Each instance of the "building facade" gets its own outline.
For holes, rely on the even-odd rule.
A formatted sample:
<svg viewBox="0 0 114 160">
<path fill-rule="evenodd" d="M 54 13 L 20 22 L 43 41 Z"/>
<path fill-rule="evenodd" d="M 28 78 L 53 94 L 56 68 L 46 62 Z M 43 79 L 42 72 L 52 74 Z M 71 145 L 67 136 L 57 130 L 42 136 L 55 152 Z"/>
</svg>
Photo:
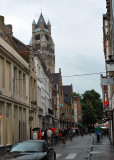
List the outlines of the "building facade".
<svg viewBox="0 0 114 160">
<path fill-rule="evenodd" d="M 103 42 L 104 54 L 106 65 L 106 76 L 101 76 L 101 84 L 103 97 L 104 113 L 104 122 L 108 122 L 109 124 L 110 140 L 113 145 L 114 145 L 114 111 L 114 103 L 113 99 L 114 95 L 114 84 L 111 79 L 112 78 L 114 77 L 114 1 L 112 0 L 106 0 L 106 7 L 107 9 L 106 14 L 103 15 Z"/>
<path fill-rule="evenodd" d="M 57 117 L 57 128 L 60 129 L 61 128 L 62 130 L 63 126 L 63 121 L 61 120 L 62 114 L 61 107 L 63 107 L 64 101 L 63 91 L 62 84 L 62 79 L 61 68 L 59 68 L 59 73 L 52 73 L 51 76 L 53 80 L 53 85 L 56 90 L 57 94 L 56 97 L 57 95 L 56 99 L 57 103 L 57 109 L 56 113 Z"/>
<path fill-rule="evenodd" d="M 72 85 L 73 84 L 69 85 L 62 86 L 63 90 L 64 102 L 63 107 L 61 107 L 61 110 L 62 114 L 60 118 L 61 118 L 63 126 L 63 128 L 70 129 L 68 128 L 74 127 L 74 110 L 73 95 L 73 90 Z"/>
<path fill-rule="evenodd" d="M 22 140 L 29 139 L 29 120 L 28 122 L 29 116 L 29 66 L 23 58 L 11 47 L 10 42 L 7 36 L 4 31 L 5 30 L 4 17 L 0 16 L 0 145 L 14 144 L 15 143 Z"/>
<path fill-rule="evenodd" d="M 37 96 L 38 102 L 38 106 L 39 112 L 38 117 L 39 127 L 44 129 L 48 128 L 52 126 L 52 106 L 50 104 L 50 91 L 49 78 L 50 78 L 48 73 L 47 70 L 45 63 L 42 58 L 40 54 L 39 54 L 38 51 L 34 52 L 34 59 L 36 75 L 37 82 L 37 86 L 38 98 Z"/>
</svg>

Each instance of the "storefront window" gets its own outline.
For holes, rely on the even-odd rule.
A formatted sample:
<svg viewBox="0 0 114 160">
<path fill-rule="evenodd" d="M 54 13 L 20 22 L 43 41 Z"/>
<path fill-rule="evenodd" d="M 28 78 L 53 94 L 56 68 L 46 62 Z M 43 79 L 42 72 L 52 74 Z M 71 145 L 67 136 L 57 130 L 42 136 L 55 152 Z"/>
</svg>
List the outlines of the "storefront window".
<svg viewBox="0 0 114 160">
<path fill-rule="evenodd" d="M 17 130 L 18 122 L 18 107 L 16 106 L 14 106 L 14 142 L 15 144 L 18 140 L 18 135 L 17 137 L 18 133 L 18 128 Z"/>
<path fill-rule="evenodd" d="M 0 101 L 0 145 L 4 144 L 3 143 L 3 102 Z"/>
<path fill-rule="evenodd" d="M 23 140 L 27 139 L 26 138 L 26 109 L 23 109 Z"/>
<path fill-rule="evenodd" d="M 19 108 L 19 140 L 22 140 L 22 108 Z"/>
<path fill-rule="evenodd" d="M 6 144 L 10 144 L 10 127 L 11 129 L 10 124 L 11 124 L 10 121 L 10 109 L 11 105 L 10 104 L 6 104 L 6 124 L 5 122 L 6 126 L 5 124 L 6 128 Z"/>
</svg>

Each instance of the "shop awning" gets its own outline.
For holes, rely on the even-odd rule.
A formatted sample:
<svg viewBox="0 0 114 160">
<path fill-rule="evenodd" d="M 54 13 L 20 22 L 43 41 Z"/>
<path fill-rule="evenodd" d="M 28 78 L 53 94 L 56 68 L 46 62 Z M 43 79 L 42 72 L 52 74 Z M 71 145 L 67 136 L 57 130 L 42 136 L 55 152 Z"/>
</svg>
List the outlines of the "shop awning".
<svg viewBox="0 0 114 160">
<path fill-rule="evenodd" d="M 82 127 L 83 127 L 83 124 L 81 123 L 77 124 Z"/>
</svg>

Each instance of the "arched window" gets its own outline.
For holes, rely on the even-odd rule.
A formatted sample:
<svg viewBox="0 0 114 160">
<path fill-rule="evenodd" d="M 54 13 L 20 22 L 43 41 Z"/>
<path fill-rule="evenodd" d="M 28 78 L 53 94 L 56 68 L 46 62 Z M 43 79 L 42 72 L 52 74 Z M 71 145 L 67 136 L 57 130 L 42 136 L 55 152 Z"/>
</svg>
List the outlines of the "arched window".
<svg viewBox="0 0 114 160">
<path fill-rule="evenodd" d="M 40 34 L 36 34 L 38 35 L 35 35 L 35 40 L 40 40 Z"/>
</svg>

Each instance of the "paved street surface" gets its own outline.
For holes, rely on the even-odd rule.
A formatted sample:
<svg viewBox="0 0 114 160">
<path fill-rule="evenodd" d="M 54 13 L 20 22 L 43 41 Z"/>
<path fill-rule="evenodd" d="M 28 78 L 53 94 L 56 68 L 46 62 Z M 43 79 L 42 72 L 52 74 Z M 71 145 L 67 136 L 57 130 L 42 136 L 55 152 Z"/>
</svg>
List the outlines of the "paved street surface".
<svg viewBox="0 0 114 160">
<path fill-rule="evenodd" d="M 104 139 L 101 139 L 99 143 L 96 142 L 96 138 L 95 137 L 94 142 L 91 149 L 93 150 L 90 152 L 91 156 L 90 160 L 114 160 L 114 147 L 110 145 L 110 143 L 109 138 L 105 137 L 102 138 Z"/>
<path fill-rule="evenodd" d="M 75 137 L 74 137 L 72 141 L 68 140 L 65 145 L 61 143 L 61 144 L 55 146 L 54 148 L 56 152 L 56 154 L 57 160 L 84 160 L 86 156 L 89 156 L 90 155 L 90 151 L 93 140 L 94 134 L 90 136 L 88 133 L 87 137 L 85 134 L 84 137 L 79 136 Z"/>
</svg>

